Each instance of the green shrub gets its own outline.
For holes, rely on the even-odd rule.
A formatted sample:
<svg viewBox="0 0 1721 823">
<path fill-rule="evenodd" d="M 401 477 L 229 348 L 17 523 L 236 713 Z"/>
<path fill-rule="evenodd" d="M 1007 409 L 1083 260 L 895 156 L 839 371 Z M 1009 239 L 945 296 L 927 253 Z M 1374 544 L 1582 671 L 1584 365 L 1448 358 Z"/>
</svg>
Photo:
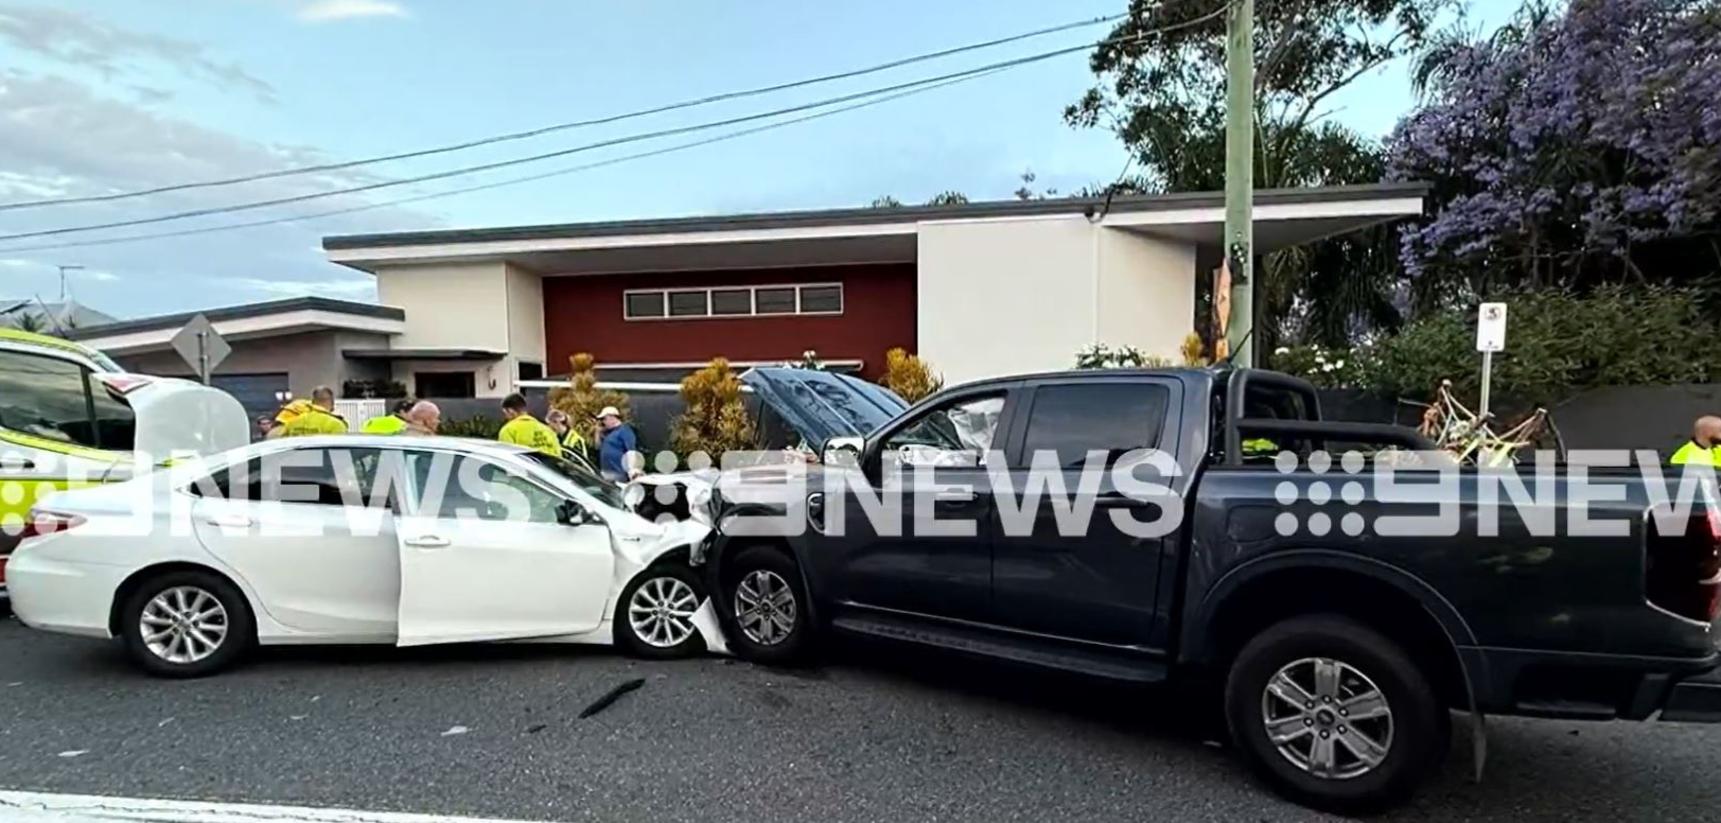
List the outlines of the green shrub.
<svg viewBox="0 0 1721 823">
<path fill-rule="evenodd" d="M 617 407 L 625 421 L 631 419 L 628 397 L 619 391 L 598 388 L 594 357 L 588 353 L 578 353 L 569 358 L 570 368 L 569 384 L 551 390 L 547 397 L 550 408 L 565 412 L 579 431 L 589 437 L 598 411 L 609 406 Z"/>
<path fill-rule="evenodd" d="M 938 391 L 943 385 L 942 377 L 936 374 L 925 360 L 899 347 L 886 351 L 886 370 L 879 382 L 910 404 L 914 403 Z"/>
<path fill-rule="evenodd" d="M 1127 368 L 1163 368 L 1169 367 L 1173 364 L 1169 358 L 1148 354 L 1132 346 L 1123 346 L 1115 350 L 1102 343 L 1096 343 L 1078 352 L 1076 356 L 1075 369 Z"/>
<path fill-rule="evenodd" d="M 1320 388 L 1344 388 L 1353 387 L 1364 380 L 1364 362 L 1370 353 L 1366 350 L 1335 350 L 1327 349 L 1318 344 L 1275 348 L 1270 361 L 1271 368 L 1304 378 Z"/>
<path fill-rule="evenodd" d="M 715 358 L 706 366 L 692 373 L 681 382 L 680 393 L 686 410 L 672 423 L 671 437 L 673 450 L 684 459 L 697 451 L 704 451 L 714 463 L 720 463 L 724 452 L 757 448 L 756 429 L 742 398 L 742 384 L 725 358 Z"/>
<path fill-rule="evenodd" d="M 502 423 L 499 419 L 494 419 L 484 415 L 477 415 L 463 420 L 443 420 L 439 426 L 438 434 L 445 436 L 495 440 L 498 436 Z"/>
<path fill-rule="evenodd" d="M 1551 405 L 1595 386 L 1702 383 L 1717 375 L 1706 362 L 1721 325 L 1703 313 L 1698 291 L 1656 286 L 1608 286 L 1582 296 L 1561 290 L 1496 294 L 1490 300 L 1509 304 L 1506 349 L 1494 356 L 1492 392 L 1530 403 Z M 1313 346 L 1276 350 L 1273 367 L 1307 377 L 1320 386 L 1365 388 L 1403 397 L 1426 398 L 1442 380 L 1451 379 L 1460 397 L 1477 395 L 1480 381 L 1480 354 L 1475 351 L 1475 306 L 1424 316 L 1370 347 L 1343 352 L 1322 352 L 1326 362 L 1343 361 L 1343 367 L 1324 370 Z"/>
</svg>

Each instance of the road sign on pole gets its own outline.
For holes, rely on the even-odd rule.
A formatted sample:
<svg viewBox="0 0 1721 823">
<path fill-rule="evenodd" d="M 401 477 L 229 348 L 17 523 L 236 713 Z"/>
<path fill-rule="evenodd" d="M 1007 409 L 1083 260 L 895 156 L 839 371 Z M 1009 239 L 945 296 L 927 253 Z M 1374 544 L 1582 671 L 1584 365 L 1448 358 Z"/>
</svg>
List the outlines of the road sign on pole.
<svg viewBox="0 0 1721 823">
<path fill-rule="evenodd" d="M 201 313 L 189 320 L 171 339 L 171 346 L 196 372 L 200 381 L 206 385 L 210 384 L 210 377 L 214 369 L 231 354 L 232 348 Z"/>
<path fill-rule="evenodd" d="M 1480 390 L 1479 419 L 1486 422 L 1489 406 L 1491 378 L 1491 362 L 1493 353 L 1503 350 L 1506 333 L 1507 307 L 1506 303 L 1484 303 L 1479 306 L 1476 348 L 1483 355 Z"/>
</svg>

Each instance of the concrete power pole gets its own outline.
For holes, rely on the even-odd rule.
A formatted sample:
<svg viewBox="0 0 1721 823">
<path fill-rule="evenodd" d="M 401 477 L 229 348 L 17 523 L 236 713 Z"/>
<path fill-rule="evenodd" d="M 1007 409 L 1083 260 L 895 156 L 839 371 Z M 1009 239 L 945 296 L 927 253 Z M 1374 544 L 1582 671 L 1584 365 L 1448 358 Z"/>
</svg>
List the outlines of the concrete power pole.
<svg viewBox="0 0 1721 823">
<path fill-rule="evenodd" d="M 1254 113 L 1253 16 L 1254 0 L 1232 0 L 1227 29 L 1226 53 L 1227 77 L 1226 179 L 1225 252 L 1231 282 L 1230 315 L 1226 337 L 1234 364 L 1243 367 L 1253 367 L 1253 239 L 1252 222 Z"/>
</svg>

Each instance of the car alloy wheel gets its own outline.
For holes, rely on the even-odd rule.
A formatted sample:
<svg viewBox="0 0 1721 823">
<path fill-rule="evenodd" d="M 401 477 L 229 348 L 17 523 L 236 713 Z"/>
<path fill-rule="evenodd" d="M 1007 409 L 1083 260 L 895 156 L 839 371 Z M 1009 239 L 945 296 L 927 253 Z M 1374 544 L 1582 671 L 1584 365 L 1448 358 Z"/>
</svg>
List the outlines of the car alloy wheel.
<svg viewBox="0 0 1721 823">
<path fill-rule="evenodd" d="M 692 618 L 698 606 L 698 595 L 688 583 L 676 577 L 665 576 L 649 579 L 635 590 L 628 604 L 628 620 L 634 634 L 643 642 L 655 648 L 665 649 L 675 647 L 686 641 L 696 630 Z"/>
<path fill-rule="evenodd" d="M 1284 758 L 1312 776 L 1327 779 L 1350 779 L 1369 773 L 1385 760 L 1393 742 L 1394 725 L 1392 710 L 1382 690 L 1367 676 L 1349 664 L 1331 658 L 1313 657 L 1295 660 L 1279 669 L 1268 681 L 1261 698 L 1262 720 L 1269 740 Z"/>
<path fill-rule="evenodd" d="M 140 635 L 145 646 L 153 654 L 167 662 L 180 665 L 198 663 L 216 653 L 225 641 L 229 632 L 230 624 L 226 609 L 216 596 L 196 586 L 182 585 L 163 590 L 150 599 L 143 609 L 139 621 Z"/>
<path fill-rule="evenodd" d="M 797 610 L 794 594 L 789 585 L 781 576 L 768 569 L 755 569 L 744 576 L 737 587 L 734 609 L 738 624 L 748 639 L 763 646 L 775 646 L 789 637 L 795 627 Z"/>
</svg>

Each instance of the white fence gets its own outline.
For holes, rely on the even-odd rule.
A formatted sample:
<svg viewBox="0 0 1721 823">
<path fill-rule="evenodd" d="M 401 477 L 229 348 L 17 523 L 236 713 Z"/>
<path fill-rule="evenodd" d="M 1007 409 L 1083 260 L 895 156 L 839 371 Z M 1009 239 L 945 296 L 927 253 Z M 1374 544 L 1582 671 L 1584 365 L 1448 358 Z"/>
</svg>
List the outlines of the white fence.
<svg viewBox="0 0 1721 823">
<path fill-rule="evenodd" d="M 368 399 L 338 399 L 335 403 L 335 413 L 345 419 L 351 432 L 358 432 L 366 420 L 386 413 L 390 400 L 381 398 L 370 398 Z"/>
</svg>

